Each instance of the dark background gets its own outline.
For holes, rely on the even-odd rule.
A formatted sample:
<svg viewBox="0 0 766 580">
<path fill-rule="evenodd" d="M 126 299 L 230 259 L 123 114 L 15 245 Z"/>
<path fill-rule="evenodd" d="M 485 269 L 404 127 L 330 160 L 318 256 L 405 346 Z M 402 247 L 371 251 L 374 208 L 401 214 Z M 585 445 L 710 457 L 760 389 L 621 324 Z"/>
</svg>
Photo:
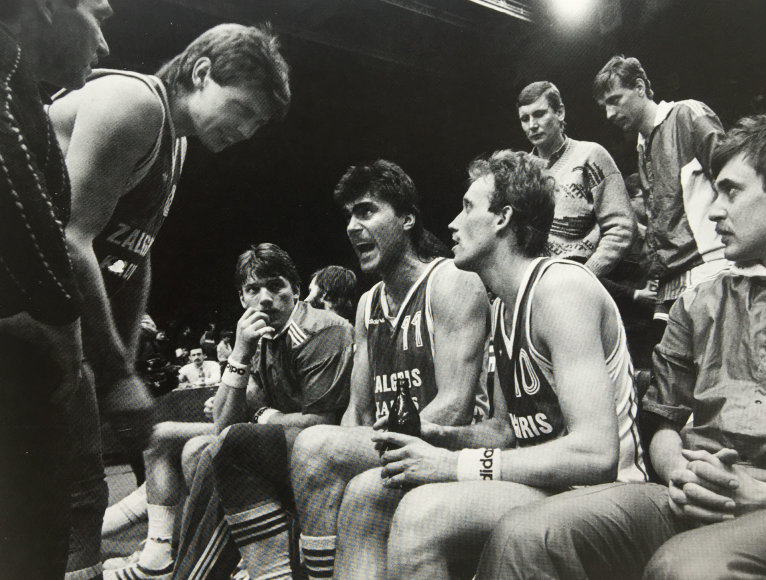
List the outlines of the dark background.
<svg viewBox="0 0 766 580">
<path fill-rule="evenodd" d="M 154 280 L 149 312 L 163 328 L 173 319 L 198 331 L 209 318 L 230 329 L 240 312 L 231 276 L 236 257 L 250 242 L 273 241 L 293 255 L 306 283 L 312 271 L 333 262 L 356 269 L 356 260 L 346 240 L 343 219 L 330 198 L 336 182 L 350 164 L 383 157 L 397 162 L 410 174 L 421 192 L 424 224 L 445 240 L 448 236 L 447 225 L 458 211 L 466 183 L 466 165 L 478 154 L 502 148 L 528 148 L 516 117 L 515 96 L 529 82 L 546 79 L 558 85 L 565 101 L 569 135 L 607 146 L 625 174 L 635 171 L 635 137 L 627 137 L 610 127 L 590 95 L 594 74 L 616 52 L 640 58 L 660 100 L 699 99 L 712 106 L 727 126 L 744 114 L 763 110 L 766 91 L 766 2 L 756 0 L 591 0 L 597 10 L 577 28 L 557 21 L 545 1 L 508 2 L 530 10 L 532 23 L 462 0 L 111 0 L 116 13 L 104 29 L 112 53 L 103 65 L 152 73 L 205 29 L 222 22 L 258 23 L 269 20 L 281 38 L 282 52 L 291 68 L 292 105 L 286 121 L 262 129 L 253 139 L 214 156 L 192 139 L 176 201 L 153 249 Z"/>
</svg>

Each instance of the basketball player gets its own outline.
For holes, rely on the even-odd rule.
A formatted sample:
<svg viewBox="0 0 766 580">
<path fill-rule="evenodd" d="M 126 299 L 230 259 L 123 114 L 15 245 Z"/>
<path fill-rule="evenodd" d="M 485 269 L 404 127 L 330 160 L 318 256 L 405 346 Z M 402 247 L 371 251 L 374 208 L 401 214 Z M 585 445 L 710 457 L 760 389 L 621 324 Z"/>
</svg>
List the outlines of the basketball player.
<svg viewBox="0 0 766 580">
<path fill-rule="evenodd" d="M 289 101 L 287 66 L 277 50 L 276 40 L 267 30 L 230 24 L 215 27 L 200 36 L 152 77 L 124 71 L 96 71 L 84 88 L 58 96 L 48 110 L 72 180 L 72 215 L 66 233 L 75 271 L 84 295 L 83 345 L 100 391 L 100 405 L 126 447 L 143 449 L 151 429 L 151 398 L 134 369 L 137 337 L 148 294 L 150 279 L 149 251 L 171 205 L 184 160 L 187 136 L 196 136 L 209 149 L 216 152 L 253 135 L 266 121 L 283 116 Z M 76 395 L 81 413 L 72 424 L 78 456 L 75 472 L 82 475 L 73 494 L 74 507 L 73 550 L 67 569 L 81 579 L 99 575 L 101 519 L 106 500 L 97 409 L 93 385 L 84 385 Z"/>
<path fill-rule="evenodd" d="M 604 485 L 595 490 L 575 490 L 536 505 L 517 510 L 495 528 L 482 556 L 478 578 L 539 578 L 652 580 L 766 578 L 766 424 L 762 420 L 764 308 L 766 304 L 766 116 L 757 115 L 741 119 L 718 145 L 710 162 L 717 195 L 708 213 L 725 245 L 725 257 L 736 262 L 734 267 L 684 293 L 673 306 L 664 338 L 655 350 L 652 384 L 643 400 L 642 412 L 655 416 L 662 425 L 649 442 L 660 482 L 643 485 Z"/>
<path fill-rule="evenodd" d="M 576 485 L 589 485 L 616 480 L 641 481 L 645 479 L 635 420 L 637 406 L 632 383 L 632 369 L 620 316 L 612 299 L 590 271 L 578 263 L 556 258 L 539 258 L 553 218 L 553 181 L 539 165 L 540 161 L 525 153 L 501 151 L 470 166 L 471 185 L 463 198 L 463 212 L 451 223 L 456 266 L 477 273 L 497 298 L 493 308 L 493 341 L 497 363 L 494 402 L 498 420 L 467 427 L 423 426 L 423 439 L 387 432 L 377 432 L 374 441 L 401 447 L 383 454 L 382 480 L 387 487 L 420 486 L 406 494 L 395 514 L 388 543 L 388 576 L 395 578 L 447 578 L 466 562 L 474 568 L 481 548 L 495 523 L 513 507 L 541 499 Z M 382 577 L 386 571 L 380 562 L 375 570 L 362 572 L 363 577 Z M 456 453 L 425 442 L 461 450 Z M 365 563 L 363 553 L 355 557 Z"/>
<path fill-rule="evenodd" d="M 251 472 L 247 479 L 226 478 L 218 488 L 222 495 L 239 499 L 255 497 L 254 505 L 247 504 L 247 513 L 274 513 L 273 502 L 264 501 L 277 487 L 288 488 L 287 455 L 297 432 L 308 425 L 337 421 L 347 404 L 353 347 L 353 329 L 349 323 L 334 313 L 316 309 L 299 300 L 300 279 L 293 261 L 285 251 L 273 244 L 264 243 L 250 248 L 239 257 L 236 274 L 240 300 L 245 311 L 237 325 L 235 344 L 216 395 L 213 414 L 217 431 L 221 432 L 221 452 L 225 465 L 238 475 L 243 471 Z M 155 446 L 147 451 L 147 498 L 149 505 L 149 533 L 138 562 L 104 572 L 105 580 L 129 578 L 188 578 L 201 577 L 194 569 L 197 562 L 179 562 L 175 569 L 171 547 L 176 511 L 184 487 L 180 472 L 181 437 L 185 432 L 194 435 L 197 424 L 161 423 L 158 430 L 166 436 L 165 442 L 154 436 Z M 286 528 L 286 517 L 278 511 L 266 527 L 270 531 Z M 254 531 L 237 525 L 242 518 L 228 522 L 235 540 Z M 208 498 L 194 493 L 190 498 L 205 506 Z M 289 562 L 286 557 L 277 563 L 289 570 Z M 209 522 L 213 530 L 220 521 L 220 517 Z M 182 556 L 186 560 L 191 554 L 183 551 Z M 208 571 L 213 578 L 218 572 Z M 175 432 L 176 440 L 169 438 Z"/>
<path fill-rule="evenodd" d="M 477 276 L 457 270 L 450 260 L 439 258 L 440 248 L 430 233 L 423 229 L 413 182 L 396 164 L 381 160 L 369 164 L 350 167 L 334 192 L 347 217 L 347 235 L 358 257 L 362 271 L 382 279 L 360 299 L 356 317 L 356 348 L 349 406 L 339 426 L 316 426 L 303 431 L 296 440 L 291 460 L 291 478 L 302 529 L 301 543 L 310 579 L 332 575 L 338 514 L 345 485 L 356 475 L 381 464 L 371 440 L 373 422 L 387 415 L 395 395 L 394 384 L 398 378 L 409 378 L 413 398 L 424 420 L 446 425 L 468 424 L 472 417 L 474 398 L 480 381 L 483 349 L 487 333 L 488 311 L 487 295 Z"/>
</svg>

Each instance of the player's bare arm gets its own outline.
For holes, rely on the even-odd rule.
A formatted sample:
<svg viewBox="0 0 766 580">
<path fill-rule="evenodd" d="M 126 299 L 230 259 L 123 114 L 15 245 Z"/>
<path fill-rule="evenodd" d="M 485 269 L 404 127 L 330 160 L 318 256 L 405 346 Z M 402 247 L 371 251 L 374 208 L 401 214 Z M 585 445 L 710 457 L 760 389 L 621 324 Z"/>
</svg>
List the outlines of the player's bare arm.
<svg viewBox="0 0 766 580">
<path fill-rule="evenodd" d="M 431 305 L 434 323 L 434 365 L 437 393 L 435 397 L 421 412 L 421 418 L 434 423 L 454 425 L 469 424 L 473 410 L 473 403 L 482 370 L 483 352 L 489 325 L 489 304 L 485 288 L 476 274 L 459 270 L 451 263 L 447 263 L 434 273 L 431 291 Z"/>
<path fill-rule="evenodd" d="M 365 306 L 370 296 L 369 291 L 361 297 L 358 306 L 355 321 L 355 348 L 353 365 L 350 382 L 350 395 L 349 404 L 341 420 L 341 426 L 371 426 L 374 421 L 374 410 L 372 382 L 372 376 L 369 363 L 367 345 L 367 330 L 365 326 Z"/>
<path fill-rule="evenodd" d="M 66 97 L 52 106 L 50 112 L 55 128 L 62 129 L 71 123 L 71 134 L 61 134 L 72 185 L 72 216 L 66 231 L 71 253 L 87 306 L 83 320 L 86 342 L 85 349 L 96 353 L 91 358 L 97 372 L 118 379 L 132 373 L 132 361 L 128 349 L 117 332 L 97 259 L 93 250 L 93 240 L 107 225 L 119 200 L 129 189 L 137 163 L 150 151 L 158 135 L 162 122 L 160 105 L 149 89 L 133 79 L 119 79 L 119 82 L 93 82 L 77 96 L 80 101 L 75 118 L 68 119 Z M 137 283 L 148 283 L 139 276 Z"/>
</svg>

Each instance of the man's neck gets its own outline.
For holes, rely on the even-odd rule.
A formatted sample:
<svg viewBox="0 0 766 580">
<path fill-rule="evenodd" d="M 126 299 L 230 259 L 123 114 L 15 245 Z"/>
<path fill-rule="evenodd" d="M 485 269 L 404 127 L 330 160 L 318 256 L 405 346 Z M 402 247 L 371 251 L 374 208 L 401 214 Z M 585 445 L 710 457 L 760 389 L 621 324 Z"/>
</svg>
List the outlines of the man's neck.
<svg viewBox="0 0 766 580">
<path fill-rule="evenodd" d="M 541 158 L 547 161 L 555 153 L 562 147 L 566 139 L 563 133 L 559 133 L 558 136 L 549 143 L 542 144 L 537 147 L 537 155 Z"/>
<path fill-rule="evenodd" d="M 655 121 L 659 105 L 655 101 L 647 99 L 647 102 L 644 109 L 639 129 L 639 133 L 646 139 L 650 137 L 655 125 Z"/>
<path fill-rule="evenodd" d="M 386 294 L 389 300 L 389 306 L 396 311 L 411 287 L 418 279 L 427 267 L 429 263 L 421 261 L 413 251 L 408 251 L 398 260 L 387 268 L 381 273 L 381 277 L 386 287 Z"/>
<path fill-rule="evenodd" d="M 513 306 L 529 265 L 534 259 L 519 254 L 507 246 L 503 245 L 498 247 L 495 251 L 483 265 L 478 273 L 483 283 L 508 306 Z"/>
<path fill-rule="evenodd" d="M 193 136 L 195 132 L 189 111 L 188 112 L 187 98 L 184 88 L 178 88 L 176 93 L 172 93 L 169 89 L 168 92 L 170 114 L 175 131 L 176 137 L 186 137 Z"/>
</svg>

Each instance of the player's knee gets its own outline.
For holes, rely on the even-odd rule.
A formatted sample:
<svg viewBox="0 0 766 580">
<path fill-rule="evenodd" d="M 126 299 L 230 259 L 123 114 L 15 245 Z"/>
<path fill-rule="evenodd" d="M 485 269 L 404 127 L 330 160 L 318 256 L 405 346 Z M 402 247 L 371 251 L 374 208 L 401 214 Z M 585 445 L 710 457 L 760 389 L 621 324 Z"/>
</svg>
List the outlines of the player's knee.
<svg viewBox="0 0 766 580">
<path fill-rule="evenodd" d="M 177 431 L 175 422 L 162 422 L 155 425 L 148 445 L 144 452 L 145 456 L 152 458 L 167 454 L 171 449 L 177 445 Z"/>
<path fill-rule="evenodd" d="M 190 485 L 199 464 L 202 454 L 207 447 L 212 444 L 213 440 L 210 436 L 200 436 L 190 439 L 184 446 L 181 455 L 181 464 L 185 482 Z"/>
<path fill-rule="evenodd" d="M 296 439 L 293 448 L 291 458 L 291 471 L 296 492 L 301 488 L 310 490 L 323 485 L 334 479 L 336 460 L 335 450 L 336 452 L 338 431 L 331 426 L 317 425 L 308 428 L 301 432 Z"/>
<path fill-rule="evenodd" d="M 352 523 L 355 530 L 370 529 L 378 523 L 380 519 L 374 514 L 381 508 L 380 483 L 379 471 L 375 470 L 373 474 L 377 482 L 371 480 L 370 472 L 366 472 L 353 478 L 346 486 L 343 497 L 341 520 L 347 520 L 348 525 Z"/>
<path fill-rule="evenodd" d="M 389 560 L 400 569 L 415 564 L 425 555 L 439 550 L 444 545 L 440 538 L 445 527 L 444 512 L 438 501 L 435 501 L 427 485 L 411 491 L 402 499 L 394 515 L 389 541 Z"/>
</svg>

